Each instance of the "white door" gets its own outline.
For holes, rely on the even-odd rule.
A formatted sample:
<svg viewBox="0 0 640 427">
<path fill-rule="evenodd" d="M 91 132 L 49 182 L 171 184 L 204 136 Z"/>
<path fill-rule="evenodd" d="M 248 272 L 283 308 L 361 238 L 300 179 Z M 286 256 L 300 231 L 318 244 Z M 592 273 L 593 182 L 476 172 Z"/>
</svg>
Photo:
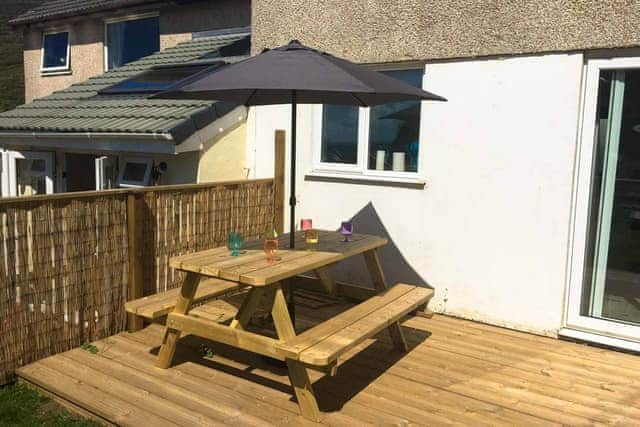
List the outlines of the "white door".
<svg viewBox="0 0 640 427">
<path fill-rule="evenodd" d="M 6 156 L 7 170 L 6 168 L 7 185 L 5 187 L 3 196 L 15 197 L 18 196 L 28 196 L 42 194 L 51 194 L 54 192 L 53 175 L 53 153 L 43 152 L 17 151 L 7 151 Z"/>
<path fill-rule="evenodd" d="M 567 328 L 582 333 L 575 336 L 640 350 L 640 58 L 593 59 L 587 63 L 586 84 L 576 180 L 576 194 L 574 214 L 574 226 L 567 317 Z"/>
<path fill-rule="evenodd" d="M 117 176 L 116 171 L 116 158 L 106 156 L 102 156 L 95 159 L 95 174 L 96 190 L 102 190 L 111 189 L 116 187 L 116 180 Z"/>
</svg>

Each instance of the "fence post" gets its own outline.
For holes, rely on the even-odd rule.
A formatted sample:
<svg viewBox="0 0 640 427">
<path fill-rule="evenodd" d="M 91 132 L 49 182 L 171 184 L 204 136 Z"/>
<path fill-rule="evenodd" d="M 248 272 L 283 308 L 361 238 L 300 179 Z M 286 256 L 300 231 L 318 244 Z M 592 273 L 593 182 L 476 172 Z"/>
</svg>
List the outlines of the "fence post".
<svg viewBox="0 0 640 427">
<path fill-rule="evenodd" d="M 274 174 L 275 187 L 274 190 L 274 200 L 275 204 L 274 213 L 274 227 L 278 233 L 284 233 L 284 220 L 285 198 L 284 192 L 285 178 L 285 130 L 275 130 L 275 151 Z"/>
<path fill-rule="evenodd" d="M 143 296 L 143 272 L 142 255 L 143 223 L 144 205 L 143 192 L 132 190 L 127 197 L 127 218 L 128 240 L 129 277 L 128 300 L 140 298 Z M 127 329 L 132 332 L 142 329 L 143 325 L 143 319 L 135 314 L 128 313 Z"/>
</svg>

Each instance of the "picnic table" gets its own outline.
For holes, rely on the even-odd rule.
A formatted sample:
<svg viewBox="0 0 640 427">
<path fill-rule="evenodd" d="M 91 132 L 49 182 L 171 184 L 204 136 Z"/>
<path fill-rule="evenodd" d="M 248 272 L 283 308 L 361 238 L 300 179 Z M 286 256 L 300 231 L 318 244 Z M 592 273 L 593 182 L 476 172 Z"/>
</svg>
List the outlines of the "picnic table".
<svg viewBox="0 0 640 427">
<path fill-rule="evenodd" d="M 433 293 L 431 289 L 401 284 L 388 289 L 377 250 L 388 243 L 387 238 L 355 233 L 348 242 L 343 242 L 343 236 L 336 232 L 320 231 L 318 244 L 311 251 L 306 248 L 302 232 L 296 234 L 296 248 L 290 250 L 288 234 L 279 237 L 280 248 L 277 260 L 268 261 L 259 241 L 247 243 L 243 252 L 238 256 L 232 256 L 226 246 L 176 257 L 169 262 L 172 267 L 186 273 L 181 289 L 173 296 L 176 300 L 166 318 L 166 329 L 156 366 L 166 369 L 171 365 L 178 339 L 182 333 L 191 334 L 284 361 L 303 416 L 314 421 L 319 421 L 319 411 L 306 368 L 311 368 L 334 374 L 338 357 L 367 338 L 384 329 L 388 329 L 395 347 L 402 351 L 407 351 L 407 344 L 398 320 L 427 303 Z M 374 286 L 379 293 L 373 297 L 338 315 L 297 335 L 287 306 L 283 283 L 302 273 L 314 271 L 328 295 L 336 295 L 336 284 L 331 275 L 330 266 L 357 255 L 363 255 Z M 230 323 L 225 324 L 193 314 L 190 310 L 194 301 L 199 300 L 198 288 L 201 278 L 211 278 L 219 281 L 206 286 L 249 287 L 244 300 Z M 277 339 L 259 334 L 248 330 L 249 322 L 262 300 L 269 304 Z"/>
</svg>

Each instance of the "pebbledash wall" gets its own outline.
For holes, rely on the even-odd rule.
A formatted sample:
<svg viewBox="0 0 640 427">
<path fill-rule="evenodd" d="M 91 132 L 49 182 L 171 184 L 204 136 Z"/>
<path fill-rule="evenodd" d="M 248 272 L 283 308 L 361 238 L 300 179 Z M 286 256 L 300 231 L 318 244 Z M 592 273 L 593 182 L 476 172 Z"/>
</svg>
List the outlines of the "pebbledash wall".
<svg viewBox="0 0 640 427">
<path fill-rule="evenodd" d="M 564 325 L 574 174 L 585 58 L 593 49 L 632 47 L 640 42 L 640 33 L 630 24 L 640 16 L 640 2 L 552 1 L 487 2 L 475 1 L 405 1 L 375 0 L 364 5 L 330 0 L 315 8 L 309 1 L 253 0 L 253 51 L 297 39 L 308 44 L 363 63 L 424 63 L 424 88 L 449 98 L 447 103 L 424 103 L 421 116 L 420 176 L 427 184 L 422 188 L 387 183 L 313 178 L 313 152 L 320 130 L 313 118 L 317 106 L 299 106 L 298 216 L 312 218 L 319 228 L 337 228 L 342 219 L 353 217 L 360 231 L 387 234 L 392 242 L 382 256 L 389 281 L 409 281 L 434 287 L 437 293 L 431 307 L 437 311 L 552 336 Z M 248 166 L 251 178 L 273 175 L 273 130 L 289 128 L 290 109 L 286 106 L 252 108 L 248 122 Z M 346 280 L 363 280 L 363 266 L 356 262 L 338 272 Z"/>
<path fill-rule="evenodd" d="M 81 16 L 32 25 L 23 29 L 25 35 L 24 42 L 25 96 L 28 102 L 105 72 L 104 48 L 105 28 L 105 19 L 132 17 L 149 13 L 158 13 L 160 26 L 160 46 L 162 50 L 191 39 L 193 32 L 204 31 L 226 28 L 248 26 L 250 22 L 250 0 L 207 0 L 209 1 L 192 2 L 185 5 L 153 5 L 85 16 Z M 41 69 L 43 32 L 69 30 L 71 47 L 70 58 L 71 71 L 53 74 L 42 74 Z"/>
<path fill-rule="evenodd" d="M 640 20 L 640 0 L 403 0 L 372 0 L 365 2 L 334 0 L 252 0 L 252 51 L 259 52 L 265 47 L 277 46 L 294 38 L 358 62 L 389 62 L 405 60 L 420 60 L 567 51 L 587 49 L 640 46 L 640 36 L 636 23 Z"/>
</svg>

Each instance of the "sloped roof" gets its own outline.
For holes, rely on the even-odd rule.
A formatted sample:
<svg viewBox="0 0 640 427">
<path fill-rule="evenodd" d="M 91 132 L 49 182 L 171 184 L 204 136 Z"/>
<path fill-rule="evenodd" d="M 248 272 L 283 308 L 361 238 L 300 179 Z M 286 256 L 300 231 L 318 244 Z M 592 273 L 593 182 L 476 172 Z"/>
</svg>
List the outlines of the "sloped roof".
<svg viewBox="0 0 640 427">
<path fill-rule="evenodd" d="M 33 23 L 79 15 L 122 8 L 154 3 L 158 3 L 158 0 L 48 0 L 36 7 L 20 15 L 8 22 L 13 25 L 20 25 Z"/>
<path fill-rule="evenodd" d="M 212 61 L 236 62 L 247 57 L 249 46 L 249 33 L 245 32 L 193 39 L 126 65 L 63 90 L 0 114 L 0 139 L 3 132 L 62 132 L 81 133 L 94 132 L 105 133 L 168 134 L 177 143 L 229 112 L 234 106 L 227 103 L 195 100 L 169 100 L 147 99 L 150 94 L 120 95 L 98 95 L 99 91 L 156 66 L 206 63 Z"/>
</svg>

